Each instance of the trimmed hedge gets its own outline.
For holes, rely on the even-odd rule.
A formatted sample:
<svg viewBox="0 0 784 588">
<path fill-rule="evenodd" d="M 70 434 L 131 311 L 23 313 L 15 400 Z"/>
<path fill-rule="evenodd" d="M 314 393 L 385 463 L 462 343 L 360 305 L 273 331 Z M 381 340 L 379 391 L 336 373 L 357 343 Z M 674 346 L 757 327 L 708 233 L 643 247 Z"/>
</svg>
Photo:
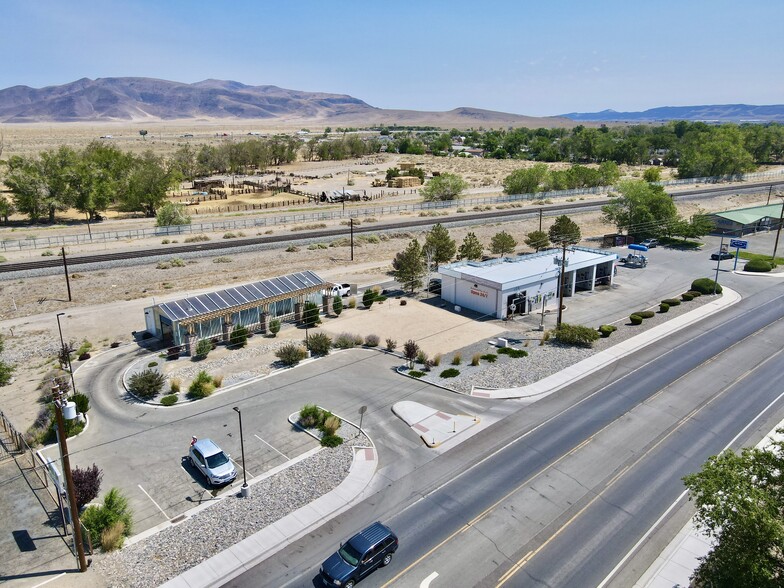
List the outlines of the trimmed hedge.
<svg viewBox="0 0 784 588">
<path fill-rule="evenodd" d="M 669 311 L 670 306 L 666 303 L 662 302 L 661 304 L 660 302 L 660 307 L 659 312 L 661 313 L 665 313 Z"/>
<path fill-rule="evenodd" d="M 629 317 L 632 325 L 638 325 L 642 323 L 643 322 L 643 318 L 637 314 L 633 314 Z"/>
<path fill-rule="evenodd" d="M 716 294 L 722 293 L 722 287 L 713 280 L 709 278 L 700 278 L 693 281 L 691 285 L 691 290 L 699 292 L 703 294 L 709 295 L 714 293 L 714 288 Z"/>
<path fill-rule="evenodd" d="M 762 273 L 769 272 L 773 269 L 774 265 L 770 262 L 766 260 L 762 259 L 752 259 L 746 263 L 744 267 L 744 271 L 751 272 L 758 272 Z"/>
<path fill-rule="evenodd" d="M 692 301 L 694 297 L 690 292 L 685 292 L 681 294 L 681 297 L 683 301 Z"/>
<path fill-rule="evenodd" d="M 561 343 L 583 347 L 591 347 L 594 341 L 596 341 L 600 336 L 599 332 L 592 328 L 580 325 L 573 325 L 564 323 L 555 329 L 556 339 Z"/>
<path fill-rule="evenodd" d="M 696 298 L 701 296 L 702 294 L 701 292 L 693 290 L 688 291 L 688 293 L 692 295 L 693 298 Z"/>
<path fill-rule="evenodd" d="M 644 311 L 640 311 L 633 313 L 644 319 L 653 318 L 655 315 L 654 311 L 648 310 L 642 310 Z"/>
<path fill-rule="evenodd" d="M 408 371 L 408 375 L 415 378 L 419 378 L 425 375 L 425 371 L 413 370 Z"/>
<path fill-rule="evenodd" d="M 161 398 L 160 403 L 164 406 L 171 406 L 177 403 L 179 397 L 175 394 L 170 394 L 172 395 L 167 395 Z"/>
<path fill-rule="evenodd" d="M 666 304 L 671 307 L 673 306 L 677 306 L 681 304 L 681 301 L 677 299 L 672 298 L 670 299 L 665 299 L 661 301 L 662 303 Z"/>
<path fill-rule="evenodd" d="M 598 330 L 599 333 L 602 338 L 606 338 L 610 336 L 614 332 L 617 330 L 617 327 L 613 325 L 601 325 Z"/>
<path fill-rule="evenodd" d="M 499 348 L 497 351 L 498 354 L 503 354 L 507 355 L 512 358 L 522 358 L 528 356 L 528 352 L 524 350 L 520 350 L 512 348 L 507 347 L 505 348 Z"/>
</svg>

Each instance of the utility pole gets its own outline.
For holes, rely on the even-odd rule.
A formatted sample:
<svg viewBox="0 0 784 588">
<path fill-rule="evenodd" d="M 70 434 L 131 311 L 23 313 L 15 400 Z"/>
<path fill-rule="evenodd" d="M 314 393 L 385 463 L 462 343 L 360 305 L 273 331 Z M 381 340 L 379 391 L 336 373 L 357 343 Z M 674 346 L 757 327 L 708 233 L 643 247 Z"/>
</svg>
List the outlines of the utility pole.
<svg viewBox="0 0 784 588">
<path fill-rule="evenodd" d="M 63 468 L 66 481 L 72 524 L 74 541 L 78 559 L 80 572 L 86 572 L 87 566 L 81 532 L 81 527 L 73 482 L 69 456 L 67 446 L 67 441 L 61 403 L 62 401 L 59 386 L 54 382 L 52 388 L 58 431 L 58 439 L 63 461 Z"/>
<path fill-rule="evenodd" d="M 65 354 L 67 358 L 68 367 L 72 386 L 72 394 L 76 394 L 75 382 L 74 380 L 73 369 L 72 367 L 69 348 L 67 349 L 64 343 L 61 326 L 60 320 L 60 316 L 66 315 L 62 311 L 61 313 L 57 313 L 56 317 L 58 325 L 58 329 L 60 337 L 61 347 L 61 355 Z"/>
<path fill-rule="evenodd" d="M 67 285 L 68 297 L 68 301 L 71 302 L 72 300 L 68 271 L 65 249 L 62 246 L 61 250 L 64 267 L 65 276 Z"/>
<path fill-rule="evenodd" d="M 721 239 L 716 268 L 714 284 L 713 295 L 715 295 L 717 290 L 718 278 L 719 268 L 723 251 L 724 236 L 722 236 Z"/>
<path fill-rule="evenodd" d="M 543 208 L 540 208 L 539 213 L 539 230 L 541 233 L 542 229 L 542 222 L 543 212 Z"/>
<path fill-rule="evenodd" d="M 769 192 L 767 200 L 766 205 L 769 205 L 773 186 L 771 186 L 773 185 L 769 186 Z"/>
<path fill-rule="evenodd" d="M 563 244 L 561 266 L 559 280 L 559 303 L 556 327 L 560 327 L 562 322 L 562 314 L 565 283 L 566 252 L 567 243 L 564 239 Z"/>
<path fill-rule="evenodd" d="M 354 240 L 353 231 L 354 221 L 353 217 L 349 219 L 350 223 L 350 239 L 351 257 L 351 261 L 354 261 Z"/>
<path fill-rule="evenodd" d="M 782 222 L 784 222 L 784 200 L 782 200 L 782 205 L 779 222 L 774 247 L 772 260 L 775 264 L 776 253 L 782 228 Z M 784 196 L 777 195 L 778 198 L 784 198 Z"/>
</svg>

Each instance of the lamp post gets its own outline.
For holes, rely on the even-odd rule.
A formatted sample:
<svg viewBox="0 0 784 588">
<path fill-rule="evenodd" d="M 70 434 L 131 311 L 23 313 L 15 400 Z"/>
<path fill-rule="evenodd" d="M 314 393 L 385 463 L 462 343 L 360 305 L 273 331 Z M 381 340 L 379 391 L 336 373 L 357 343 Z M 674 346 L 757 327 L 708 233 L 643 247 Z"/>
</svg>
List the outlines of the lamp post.
<svg viewBox="0 0 784 588">
<path fill-rule="evenodd" d="M 776 255 L 780 236 L 782 228 L 782 224 L 784 221 L 784 196 L 777 194 L 776 196 L 783 199 L 782 201 L 782 205 L 778 227 L 773 251 L 772 262 L 776 263 L 775 262 Z"/>
<path fill-rule="evenodd" d="M 58 329 L 61 343 L 61 354 L 65 354 L 67 359 L 71 382 L 72 384 L 72 389 L 71 393 L 75 395 L 76 391 L 70 356 L 70 352 L 66 350 L 64 343 L 60 320 L 60 316 L 66 315 L 62 311 L 61 313 L 57 313 L 56 317 L 58 325 Z"/>
<path fill-rule="evenodd" d="M 242 426 L 242 418 L 240 409 L 237 407 L 233 407 L 233 410 L 238 413 L 239 421 L 240 435 L 241 447 L 241 451 L 243 474 L 243 485 L 241 488 L 241 494 L 244 498 L 249 496 L 249 488 L 247 482 L 246 470 L 245 465 L 244 442 Z"/>
</svg>

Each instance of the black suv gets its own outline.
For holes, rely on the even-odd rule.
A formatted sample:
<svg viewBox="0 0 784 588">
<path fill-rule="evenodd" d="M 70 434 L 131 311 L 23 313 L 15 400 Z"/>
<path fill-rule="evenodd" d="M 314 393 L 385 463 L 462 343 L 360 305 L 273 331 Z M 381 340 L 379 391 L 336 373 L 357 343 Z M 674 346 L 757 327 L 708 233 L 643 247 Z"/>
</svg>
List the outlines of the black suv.
<svg viewBox="0 0 784 588">
<path fill-rule="evenodd" d="M 339 586 L 345 588 L 351 588 L 361 579 L 378 567 L 387 565 L 391 562 L 393 553 L 398 549 L 398 538 L 389 528 L 379 522 L 375 522 L 342 544 L 339 550 L 328 558 L 322 565 L 320 569 L 320 575 L 323 583 L 328 586 Z"/>
</svg>

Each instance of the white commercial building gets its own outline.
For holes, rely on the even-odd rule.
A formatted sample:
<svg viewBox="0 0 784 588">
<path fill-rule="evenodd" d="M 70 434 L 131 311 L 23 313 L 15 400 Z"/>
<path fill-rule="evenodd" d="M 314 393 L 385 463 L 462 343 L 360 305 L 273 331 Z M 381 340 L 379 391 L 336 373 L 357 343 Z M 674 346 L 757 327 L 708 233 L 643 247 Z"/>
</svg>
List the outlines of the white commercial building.
<svg viewBox="0 0 784 588">
<path fill-rule="evenodd" d="M 467 308 L 485 315 L 503 319 L 513 315 L 526 314 L 540 309 L 558 294 L 562 249 L 548 249 L 541 252 L 509 258 L 494 259 L 482 262 L 462 261 L 438 267 L 442 277 L 441 298 L 458 306 Z M 567 297 L 578 291 L 593 291 L 597 283 L 613 284 L 615 262 L 619 256 L 608 251 L 577 246 L 567 249 L 564 282 L 564 296 Z"/>
</svg>

